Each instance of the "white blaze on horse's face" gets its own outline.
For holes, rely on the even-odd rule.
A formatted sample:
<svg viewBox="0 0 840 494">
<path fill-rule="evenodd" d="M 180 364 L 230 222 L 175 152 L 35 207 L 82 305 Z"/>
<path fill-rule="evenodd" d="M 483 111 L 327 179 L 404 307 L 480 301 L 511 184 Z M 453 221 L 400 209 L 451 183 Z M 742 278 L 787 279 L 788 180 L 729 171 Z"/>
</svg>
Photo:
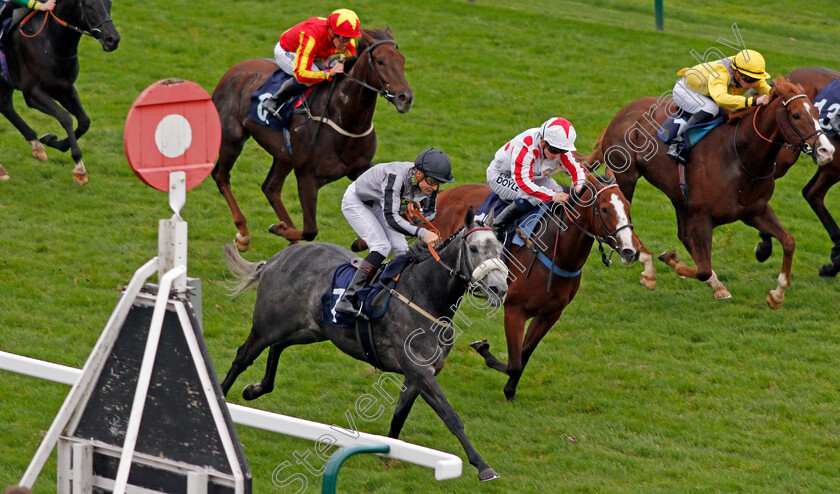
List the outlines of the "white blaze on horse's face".
<svg viewBox="0 0 840 494">
<path fill-rule="evenodd" d="M 834 152 L 836 151 L 828 138 L 822 130 L 817 119 L 812 119 L 815 127 L 815 131 L 820 132 L 816 145 L 816 152 L 813 158 L 817 165 L 822 165 L 827 163 L 833 159 Z M 805 107 L 809 114 L 811 114 L 811 105 L 808 103 L 804 103 Z"/>
<path fill-rule="evenodd" d="M 628 227 L 629 223 L 629 217 L 625 207 L 624 203 L 618 195 L 614 193 L 610 193 L 610 200 L 615 212 L 617 221 L 616 228 L 618 232 L 615 239 L 618 245 L 618 250 L 622 255 L 622 261 L 626 264 L 630 263 L 626 259 L 625 253 L 632 255 L 636 255 L 636 250 L 633 244 L 632 229 Z"/>
</svg>

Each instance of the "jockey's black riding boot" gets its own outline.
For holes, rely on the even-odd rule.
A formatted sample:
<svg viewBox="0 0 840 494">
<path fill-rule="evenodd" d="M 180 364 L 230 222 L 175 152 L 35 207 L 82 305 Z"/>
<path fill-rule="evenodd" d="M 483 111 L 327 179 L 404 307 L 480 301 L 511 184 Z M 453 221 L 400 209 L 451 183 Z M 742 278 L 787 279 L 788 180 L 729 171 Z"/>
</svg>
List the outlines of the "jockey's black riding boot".
<svg viewBox="0 0 840 494">
<path fill-rule="evenodd" d="M 287 79 L 273 95 L 263 101 L 262 106 L 270 113 L 276 116 L 280 111 L 288 100 L 304 91 L 308 86 L 300 83 L 292 76 L 291 78 Z"/>
<path fill-rule="evenodd" d="M 384 256 L 377 252 L 371 252 L 361 262 L 349 285 L 335 305 L 335 311 L 356 317 L 360 314 L 362 306 L 356 299 L 356 293 L 365 286 L 370 277 L 374 274 L 384 260 Z"/>
<path fill-rule="evenodd" d="M 504 242 L 505 235 L 507 228 L 523 213 L 515 201 L 507 205 L 494 219 L 492 226 L 496 235 L 500 242 Z"/>
<path fill-rule="evenodd" d="M 709 121 L 715 116 L 702 110 L 693 114 L 682 127 L 678 136 L 673 139 L 666 154 L 667 156 L 684 164 L 686 161 L 685 153 L 683 152 L 684 144 L 684 135 L 691 126 Z"/>
</svg>

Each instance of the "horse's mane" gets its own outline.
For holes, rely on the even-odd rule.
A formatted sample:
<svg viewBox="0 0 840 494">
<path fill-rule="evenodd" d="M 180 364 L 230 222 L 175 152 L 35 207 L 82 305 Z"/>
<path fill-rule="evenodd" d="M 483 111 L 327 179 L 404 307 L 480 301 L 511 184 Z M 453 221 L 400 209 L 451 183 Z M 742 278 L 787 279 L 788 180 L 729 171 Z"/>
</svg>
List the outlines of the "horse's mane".
<svg viewBox="0 0 840 494">
<path fill-rule="evenodd" d="M 421 240 L 418 240 L 411 245 L 405 256 L 415 263 L 424 261 L 432 255 L 426 243 Z M 462 227 L 456 231 L 437 245 L 436 247 L 436 251 L 443 250 L 448 244 L 452 242 L 457 235 L 463 231 L 465 227 Z"/>
<path fill-rule="evenodd" d="M 355 53 L 360 54 L 369 46 L 374 42 L 378 40 L 393 40 L 393 38 L 390 34 L 390 30 L 387 30 L 379 28 L 362 28 L 362 36 L 357 45 Z"/>
<path fill-rule="evenodd" d="M 771 102 L 777 98 L 785 100 L 798 94 L 805 92 L 801 85 L 793 83 L 783 76 L 777 76 L 772 82 L 772 86 L 769 95 Z M 754 106 L 734 112 L 729 115 L 730 120 L 738 119 L 748 115 L 752 115 L 760 106 Z"/>
</svg>

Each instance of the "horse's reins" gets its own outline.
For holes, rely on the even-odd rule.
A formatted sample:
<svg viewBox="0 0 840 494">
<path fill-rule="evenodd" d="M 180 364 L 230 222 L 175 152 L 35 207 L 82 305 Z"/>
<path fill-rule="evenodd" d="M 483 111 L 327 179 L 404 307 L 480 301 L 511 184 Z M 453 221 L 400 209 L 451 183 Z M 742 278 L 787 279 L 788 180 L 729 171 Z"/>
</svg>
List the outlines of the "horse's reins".
<svg viewBox="0 0 840 494">
<path fill-rule="evenodd" d="M 760 105 L 753 114 L 752 125 L 755 132 L 760 138 L 772 144 L 779 145 L 791 151 L 800 151 L 813 156 L 814 148 L 806 142 L 810 138 L 824 133 L 820 128 L 804 137 L 798 128 L 791 123 L 789 114 L 786 110 L 785 114 L 791 127 L 800 139 L 800 143 L 797 145 L 790 144 L 784 141 L 780 142 L 772 140 L 761 134 L 756 125 L 757 116 L 762 107 Z M 774 161 L 772 171 L 767 175 L 761 176 L 753 173 L 747 169 L 740 159 L 737 147 L 737 135 L 740 123 L 740 119 L 736 125 L 736 129 L 733 138 L 733 147 L 736 159 L 741 169 L 749 175 L 753 180 L 762 180 L 774 176 L 778 164 Z M 804 94 L 797 94 L 782 102 L 782 107 L 786 108 L 791 101 L 801 98 L 807 98 L 808 96 Z"/>
<path fill-rule="evenodd" d="M 602 257 L 602 261 L 608 268 L 611 264 L 611 258 L 616 249 L 610 245 L 609 240 L 611 238 L 617 243 L 615 235 L 625 228 L 631 228 L 634 226 L 629 222 L 625 225 L 620 226 L 610 232 L 603 220 L 599 208 L 594 204 L 601 193 L 609 189 L 618 187 L 618 184 L 612 184 L 602 188 L 594 193 L 593 202 L 593 209 L 600 228 L 604 235 L 603 237 L 597 235 L 593 232 L 590 232 L 575 222 L 572 216 L 567 210 L 566 213 L 570 222 L 586 235 L 598 242 L 599 248 Z M 611 254 L 607 256 L 603 247 L 604 242 L 611 248 Z M 564 209 L 568 207 L 565 203 L 563 205 Z M 559 234 L 556 241 L 559 242 Z"/>
<path fill-rule="evenodd" d="M 367 56 L 370 70 L 375 74 L 382 88 L 378 89 L 344 72 L 344 77 L 360 85 L 377 93 L 393 104 L 394 94 L 389 91 L 385 88 L 386 84 L 382 82 L 382 80 L 375 68 L 372 57 L 372 51 L 377 46 L 386 43 L 391 43 L 398 48 L 397 43 L 393 40 L 378 40 L 365 49 Z M 311 114 L 308 107 L 304 109 L 309 119 L 318 120 L 319 125 L 315 132 L 311 141 L 311 145 L 313 145 L 318 136 L 321 124 L 327 124 L 337 132 L 342 135 L 352 138 L 360 138 L 369 135 L 374 129 L 373 122 L 367 130 L 361 133 L 351 133 L 343 129 L 336 123 L 332 120 L 328 118 L 328 113 L 326 110 L 324 116 L 316 116 Z M 327 99 L 327 104 L 330 100 L 338 78 L 334 78 Z M 327 110 L 326 104 L 324 109 Z"/>
<path fill-rule="evenodd" d="M 39 35 L 43 30 L 49 17 L 53 18 L 62 26 L 77 32 L 83 35 L 89 36 L 95 39 L 99 40 L 102 35 L 98 36 L 94 33 L 101 33 L 100 27 L 107 22 L 113 20 L 108 16 L 96 26 L 91 26 L 90 22 L 88 21 L 84 12 L 84 8 L 80 8 L 83 18 L 88 25 L 90 31 L 86 31 L 67 22 L 61 19 L 51 10 L 44 16 L 44 20 L 41 27 L 33 35 L 28 35 L 23 32 L 23 26 L 34 16 L 40 11 L 34 10 L 27 15 L 19 24 L 19 28 L 21 35 L 27 38 L 33 38 Z"/>
<path fill-rule="evenodd" d="M 472 269 L 467 258 L 464 254 L 467 248 L 466 243 L 466 238 L 471 234 L 477 231 L 493 231 L 491 227 L 483 226 L 479 226 L 466 231 L 464 234 L 464 241 L 458 255 L 458 270 L 453 269 L 443 262 L 431 246 L 428 248 L 433 254 L 437 262 L 447 270 L 450 276 L 458 278 L 469 287 L 476 272 L 483 269 L 484 273 L 476 279 L 480 281 L 487 272 L 496 269 L 507 271 L 506 266 L 502 263 L 500 259 L 491 259 L 486 261 L 474 269 Z M 398 292 L 393 288 L 387 288 L 391 295 L 395 296 L 399 300 L 437 325 L 448 328 L 452 325 L 447 321 L 435 317 L 427 311 L 413 302 L 412 300 Z M 471 273 L 471 276 L 465 276 L 459 267 L 464 264 L 467 272 Z M 416 214 L 430 226 L 434 228 L 420 213 L 415 211 Z M 490 266 L 485 266 L 485 264 L 490 264 Z"/>
</svg>

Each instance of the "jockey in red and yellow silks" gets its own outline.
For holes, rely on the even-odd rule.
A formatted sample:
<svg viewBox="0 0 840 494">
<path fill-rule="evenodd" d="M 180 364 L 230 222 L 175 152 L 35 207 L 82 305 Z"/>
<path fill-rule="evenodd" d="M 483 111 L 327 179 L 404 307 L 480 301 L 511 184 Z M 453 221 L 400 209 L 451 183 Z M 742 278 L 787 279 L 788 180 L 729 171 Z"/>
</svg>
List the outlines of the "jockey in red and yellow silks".
<svg viewBox="0 0 840 494">
<path fill-rule="evenodd" d="M 354 12 L 346 9 L 338 9 L 326 18 L 314 17 L 300 23 L 283 33 L 275 47 L 274 54 L 275 61 L 282 70 L 293 77 L 285 82 L 275 94 L 262 102 L 268 112 L 277 115 L 283 102 L 302 92 L 308 86 L 327 80 L 344 71 L 344 63 L 340 61 L 331 64 L 331 57 L 338 55 L 352 56 L 356 54 L 356 38 L 361 36 L 359 19 Z"/>
<path fill-rule="evenodd" d="M 329 22 L 327 18 L 314 17 L 299 23 L 282 34 L 279 40 L 279 44 L 283 50 L 296 53 L 293 74 L 299 83 L 310 85 L 330 78 L 326 70 L 313 70 L 313 65 L 317 62 L 322 62 L 337 54 L 343 54 L 347 56 L 356 55 L 356 40 L 351 38 L 343 51 L 339 52 L 334 44 L 329 31 Z"/>
</svg>

